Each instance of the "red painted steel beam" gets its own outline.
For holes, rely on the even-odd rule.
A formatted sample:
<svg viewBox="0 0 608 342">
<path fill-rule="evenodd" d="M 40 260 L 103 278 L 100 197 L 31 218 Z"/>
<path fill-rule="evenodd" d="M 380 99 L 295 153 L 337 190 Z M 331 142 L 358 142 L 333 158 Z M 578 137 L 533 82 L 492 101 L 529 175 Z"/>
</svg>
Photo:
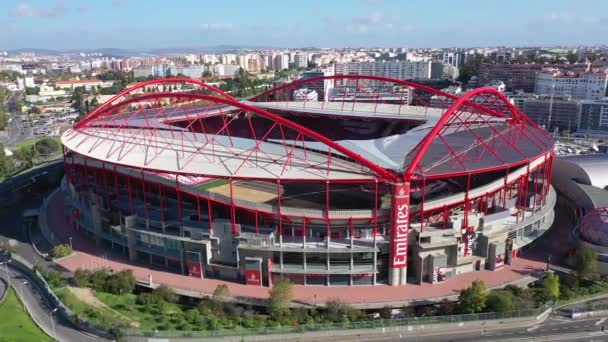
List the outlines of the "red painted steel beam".
<svg viewBox="0 0 608 342">
<path fill-rule="evenodd" d="M 136 90 L 151 85 L 169 83 L 188 83 L 197 85 L 217 93 L 225 98 L 234 99 L 231 95 L 213 86 L 195 79 L 187 78 L 165 78 L 163 79 L 159 79 L 142 82 L 135 86 L 124 90 L 91 112 L 87 115 L 75 125 L 75 128 L 83 127 L 86 123 L 94 119 L 115 101 L 126 95 L 127 95 Z"/>
<path fill-rule="evenodd" d="M 494 88 L 490 87 L 484 87 L 475 89 L 467 93 L 456 101 L 443 115 L 432 130 L 424 137 L 419 146 L 420 147 L 404 173 L 404 179 L 408 181 L 414 178 L 414 174 L 416 169 L 432 143 L 439 133 L 448 122 L 449 119 L 457 113 L 463 105 L 470 105 L 469 101 L 476 96 L 482 94 L 490 94 L 495 95 L 504 101 L 512 116 L 512 120 L 508 120 L 507 123 L 511 125 L 515 125 L 524 123 L 528 123 L 528 119 L 510 103 L 508 99 L 504 95 Z M 513 165 L 502 165 L 498 168 L 505 168 Z M 471 173 L 467 171 L 459 174 L 466 174 Z"/>
<path fill-rule="evenodd" d="M 224 98 L 200 94 L 180 94 L 179 97 L 209 101 L 236 107 L 243 111 L 255 113 L 272 121 L 290 128 L 324 144 L 334 150 L 343 154 L 371 170 L 378 176 L 389 181 L 398 181 L 398 175 L 370 161 L 359 154 L 352 151 L 336 143 L 323 135 L 309 129 L 287 119 L 259 108 L 242 103 L 234 99 Z M 73 128 L 77 131 L 87 122 L 81 122 Z M 105 112 L 96 112 L 96 115 L 100 115 Z M 93 129 L 91 126 L 87 128 Z"/>
</svg>

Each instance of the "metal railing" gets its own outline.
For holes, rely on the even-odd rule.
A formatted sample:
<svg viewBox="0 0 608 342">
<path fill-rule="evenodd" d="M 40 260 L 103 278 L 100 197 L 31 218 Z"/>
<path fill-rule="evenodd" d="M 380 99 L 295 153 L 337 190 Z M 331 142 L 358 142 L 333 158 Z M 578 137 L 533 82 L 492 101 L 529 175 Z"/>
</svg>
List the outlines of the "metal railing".
<svg viewBox="0 0 608 342">
<path fill-rule="evenodd" d="M 134 329 L 122 329 L 121 332 L 125 337 L 146 337 L 169 338 L 204 338 L 230 336 L 242 336 L 286 334 L 319 331 L 344 330 L 353 330 L 408 326 L 435 324 L 444 324 L 477 321 L 512 319 L 531 317 L 536 318 L 544 313 L 552 307 L 550 302 L 538 308 L 512 311 L 501 313 L 484 313 L 442 316 L 435 316 L 392 319 L 379 319 L 367 321 L 360 321 L 319 324 L 307 324 L 291 326 L 248 328 L 228 329 L 197 331 L 157 331 Z"/>
</svg>

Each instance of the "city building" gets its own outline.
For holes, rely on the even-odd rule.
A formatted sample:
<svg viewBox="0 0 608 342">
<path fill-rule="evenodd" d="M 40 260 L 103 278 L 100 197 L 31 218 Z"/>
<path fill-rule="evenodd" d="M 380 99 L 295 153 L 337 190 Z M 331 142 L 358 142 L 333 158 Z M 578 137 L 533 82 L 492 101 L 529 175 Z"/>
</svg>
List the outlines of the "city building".
<svg viewBox="0 0 608 342">
<path fill-rule="evenodd" d="M 274 55 L 273 68 L 275 71 L 279 71 L 284 70 L 289 68 L 289 55 L 287 54 L 279 54 L 275 56 Z"/>
<path fill-rule="evenodd" d="M 561 96 L 536 95 L 525 100 L 523 104 L 523 111 L 528 114 L 528 117 L 549 131 L 558 130 L 567 130 L 570 132 L 574 131 L 578 127 L 579 119 L 579 102 L 571 97 Z"/>
<path fill-rule="evenodd" d="M 199 79 L 202 78 L 202 75 L 205 67 L 202 65 L 189 65 L 191 66 L 176 67 L 176 75 L 180 75 L 180 74 L 186 77 Z"/>
<path fill-rule="evenodd" d="M 339 75 L 354 75 L 377 76 L 403 80 L 434 79 L 441 79 L 443 74 L 443 64 L 431 61 L 425 62 L 396 61 L 398 62 L 363 62 L 341 63 L 336 63 L 335 68 L 335 73 Z"/>
<path fill-rule="evenodd" d="M 582 100 L 579 104 L 579 120 L 577 124 L 577 132 L 581 133 L 594 134 L 598 133 L 607 134 L 608 132 L 608 98 L 604 98 L 600 100 Z"/>
<path fill-rule="evenodd" d="M 235 74 L 239 72 L 240 66 L 231 64 L 215 64 L 217 65 L 213 65 L 213 72 L 216 77 L 221 78 L 234 78 Z"/>
<path fill-rule="evenodd" d="M 570 71 L 574 72 L 581 71 L 585 71 L 586 65 L 577 64 L 569 65 L 522 64 L 483 63 L 479 67 L 479 84 L 483 85 L 495 80 L 503 81 L 506 84 L 507 90 L 512 91 L 521 90 L 528 93 L 533 93 L 535 90 L 537 74 L 545 68 L 555 67 L 565 71 Z"/>
<path fill-rule="evenodd" d="M 576 73 L 572 72 L 564 72 L 555 68 L 549 68 L 542 71 L 537 74 L 537 78 L 535 84 L 535 94 L 546 94 L 560 96 L 569 96 L 578 99 L 583 99 L 596 100 L 606 97 L 608 86 L 608 71 L 604 70 L 603 71 Z"/>
<path fill-rule="evenodd" d="M 333 88 L 335 83 L 333 79 L 318 79 L 328 76 L 334 76 L 334 70 L 331 66 L 327 68 L 319 68 L 307 71 L 301 74 L 301 80 L 317 79 L 313 81 L 306 82 L 306 86 L 303 88 L 313 89 L 318 95 L 318 101 L 325 101 L 326 98 L 330 89 Z"/>
<path fill-rule="evenodd" d="M 403 291 L 420 291 L 407 284 L 436 283 L 469 272 L 500 269 L 511 263 L 521 250 L 541 236 L 553 222 L 556 197 L 549 180 L 554 156 L 554 139 L 514 108 L 493 88 L 472 91 L 461 97 L 477 103 L 474 116 L 464 102 L 447 110 L 399 101 L 391 103 L 366 97 L 362 102 L 343 97 L 336 101 L 298 102 L 285 98 L 304 87 L 316 92 L 317 79 L 301 79 L 241 102 L 227 94 L 205 99 L 206 104 L 189 106 L 187 111 L 154 109 L 133 113 L 139 102 L 149 102 L 154 93 L 124 97 L 133 106 L 112 105 L 77 123 L 61 136 L 65 155 L 65 180 L 62 185 L 66 206 L 64 213 L 75 234 L 88 235 L 100 248 L 122 253 L 133 262 L 196 278 L 209 278 L 255 286 L 268 286 L 282 278 L 301 286 L 371 286 L 381 284 L 404 287 Z M 389 80 L 377 89 L 410 88 L 455 100 L 456 96 L 398 80 Z M 499 114 L 483 106 L 501 101 L 508 108 Z M 345 80 L 366 80 L 365 76 L 338 76 Z M 156 148 L 140 148 L 142 139 Z M 440 121 L 443 126 L 440 131 L 433 129 Z M 110 117 L 115 125 L 106 125 Z"/>
<path fill-rule="evenodd" d="M 443 64 L 445 65 L 449 65 L 458 68 L 460 68 L 465 62 L 466 61 L 464 52 L 445 52 L 443 55 Z"/>
<path fill-rule="evenodd" d="M 534 92 L 535 88 L 536 78 L 537 73 L 542 70 L 543 65 L 539 64 L 496 64 L 484 63 L 480 65 L 479 74 L 479 84 L 486 84 L 492 81 L 497 80 L 503 81 L 506 85 L 507 89 L 512 91 L 519 90 L 530 93 Z"/>
<path fill-rule="evenodd" d="M 135 78 L 158 77 L 165 77 L 176 76 L 178 72 L 176 66 L 173 64 L 169 64 L 164 63 L 160 64 L 155 64 L 148 66 L 144 66 L 133 69 L 134 76 Z"/>
<path fill-rule="evenodd" d="M 294 64 L 295 68 L 300 69 L 309 67 L 308 66 L 308 57 L 306 54 L 302 53 L 298 53 L 294 55 Z"/>
<path fill-rule="evenodd" d="M 78 87 L 83 87 L 87 90 L 89 90 L 93 87 L 104 88 L 110 87 L 114 85 L 115 81 L 111 80 L 84 79 L 73 79 L 75 80 L 55 81 L 55 87 L 61 89 L 70 89 L 72 90 Z"/>
<path fill-rule="evenodd" d="M 302 88 L 300 89 L 296 89 L 293 93 L 293 97 L 294 101 L 299 102 L 308 102 L 315 101 L 315 102 L 319 100 L 319 96 L 317 92 L 315 90 L 306 88 Z"/>
</svg>

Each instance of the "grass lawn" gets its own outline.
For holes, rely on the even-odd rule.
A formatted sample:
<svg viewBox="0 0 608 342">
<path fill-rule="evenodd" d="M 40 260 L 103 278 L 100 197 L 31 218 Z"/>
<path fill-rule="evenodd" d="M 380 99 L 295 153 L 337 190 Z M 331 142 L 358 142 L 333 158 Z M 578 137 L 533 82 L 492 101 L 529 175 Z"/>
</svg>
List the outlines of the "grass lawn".
<svg viewBox="0 0 608 342">
<path fill-rule="evenodd" d="M 26 146 L 32 146 L 37 142 L 47 137 L 40 137 L 38 138 L 34 138 L 22 141 L 13 146 L 12 146 L 11 150 L 19 150 L 21 147 Z M 54 140 L 61 146 L 61 142 L 60 137 L 48 137 Z"/>
<path fill-rule="evenodd" d="M 197 186 L 198 189 L 202 190 L 206 190 L 217 187 L 223 185 L 230 183 L 228 179 L 217 179 Z"/>
<path fill-rule="evenodd" d="M 47 335 L 33 322 L 29 316 L 23 309 L 22 303 L 18 300 L 13 289 L 11 288 L 5 300 L 0 306 L 0 341 L 49 341 L 49 342 L 53 340 Z"/>
<path fill-rule="evenodd" d="M 114 310 L 127 317 L 137 324 L 140 329 L 152 330 L 156 328 L 160 330 L 177 330 L 178 328 L 173 320 L 182 317 L 183 312 L 188 309 L 179 305 L 166 303 L 161 309 L 155 306 L 146 309 L 143 305 L 136 304 L 136 295 L 132 294 L 118 295 L 102 292 L 95 292 L 95 296 L 104 303 Z"/>
<path fill-rule="evenodd" d="M 124 317 L 104 307 L 97 307 L 90 305 L 76 297 L 75 295 L 66 288 L 60 288 L 55 290 L 55 292 L 59 299 L 77 315 L 83 319 L 108 327 L 121 326 L 127 326 L 128 322 L 125 321 Z"/>
</svg>

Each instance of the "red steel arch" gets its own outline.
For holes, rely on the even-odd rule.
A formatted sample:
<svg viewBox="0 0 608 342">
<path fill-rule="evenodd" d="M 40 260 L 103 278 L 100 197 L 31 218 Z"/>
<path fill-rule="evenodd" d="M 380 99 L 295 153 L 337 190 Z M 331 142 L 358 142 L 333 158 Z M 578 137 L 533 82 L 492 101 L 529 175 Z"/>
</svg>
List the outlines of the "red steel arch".
<svg viewBox="0 0 608 342">
<path fill-rule="evenodd" d="M 187 83 L 194 84 L 214 92 L 225 98 L 234 99 L 234 97 L 218 88 L 196 79 L 188 78 L 164 78 L 162 79 L 158 79 L 142 82 L 133 87 L 124 90 L 88 114 L 77 123 L 74 127 L 77 128 L 82 127 L 87 123 L 95 118 L 108 107 L 112 105 L 117 100 L 137 90 L 154 84 L 173 83 Z"/>
<path fill-rule="evenodd" d="M 191 93 L 182 93 L 178 94 L 174 93 L 159 92 L 131 98 L 112 106 L 109 105 L 99 108 L 87 116 L 87 120 L 83 120 L 73 127 L 73 131 L 64 136 L 64 141 L 69 141 L 73 139 L 80 133 L 94 139 L 110 139 L 107 137 L 95 136 L 95 130 L 104 127 L 110 127 L 120 129 L 128 129 L 133 127 L 129 125 L 128 117 L 116 120 L 110 126 L 107 121 L 96 125 L 94 120 L 102 117 L 110 111 L 138 101 L 149 99 L 172 98 L 180 98 L 184 99 L 209 101 L 215 104 L 231 106 L 236 108 L 243 112 L 250 112 L 272 121 L 280 127 L 284 127 L 292 129 L 298 132 L 302 135 L 307 136 L 350 158 L 361 165 L 366 167 L 380 178 L 389 181 L 397 181 L 399 177 L 395 173 L 383 168 L 360 155 L 338 144 L 324 136 L 307 128 L 282 117 L 264 110 L 241 102 L 233 98 L 225 98 L 201 94 Z M 155 134 L 158 132 L 151 121 L 155 119 L 162 123 L 163 121 L 156 117 L 144 120 L 144 126 L 136 127 L 142 129 L 147 129 Z M 124 115 L 124 113 L 110 113 L 110 116 L 117 116 Z M 214 115 L 226 115 L 229 114 L 225 111 Z M 192 118 L 193 123 L 198 117 L 196 116 Z M 294 146 L 285 145 L 285 147 L 293 148 Z M 175 134 L 181 134 L 176 129 Z M 101 143 L 95 143 L 98 147 Z"/>
<path fill-rule="evenodd" d="M 509 114 L 507 115 L 498 115 L 497 117 L 505 118 L 508 125 L 512 127 L 517 127 L 522 133 L 522 135 L 529 139 L 531 144 L 540 145 L 547 149 L 543 152 L 533 156 L 525 156 L 522 152 L 522 158 L 519 162 L 501 165 L 492 169 L 505 168 L 524 163 L 546 152 L 553 144 L 539 138 L 539 135 L 551 139 L 548 133 L 543 130 L 535 123 L 513 105 L 506 96 L 493 87 L 482 87 L 468 92 L 457 100 L 443 115 L 437 123 L 412 152 L 415 152 L 405 169 L 403 176 L 405 181 L 412 180 L 422 160 L 428 152 L 431 145 L 436 139 L 440 138 L 440 132 L 445 129 L 450 120 L 456 121 L 455 118 L 463 113 L 463 109 L 467 109 L 472 110 L 480 107 L 484 108 L 488 105 L 494 106 L 498 104 L 504 108 L 501 114 Z M 455 172 L 446 176 L 451 176 L 490 171 L 490 169 L 484 169 L 466 172 Z M 484 147 L 489 153 L 495 155 L 498 159 L 501 151 L 491 151 L 485 144 Z M 474 101 L 479 97 L 485 102 L 480 105 Z M 504 139 L 507 145 L 511 144 L 511 148 L 515 148 L 512 142 Z M 466 126 L 466 122 L 458 118 L 461 125 Z M 489 97 L 495 97 L 491 102 Z M 529 125 L 533 130 L 527 129 Z M 469 115 L 467 119 L 470 119 L 472 115 Z M 496 113 L 498 111 L 494 110 L 492 112 Z M 483 145 L 483 140 L 479 142 Z"/>
</svg>

